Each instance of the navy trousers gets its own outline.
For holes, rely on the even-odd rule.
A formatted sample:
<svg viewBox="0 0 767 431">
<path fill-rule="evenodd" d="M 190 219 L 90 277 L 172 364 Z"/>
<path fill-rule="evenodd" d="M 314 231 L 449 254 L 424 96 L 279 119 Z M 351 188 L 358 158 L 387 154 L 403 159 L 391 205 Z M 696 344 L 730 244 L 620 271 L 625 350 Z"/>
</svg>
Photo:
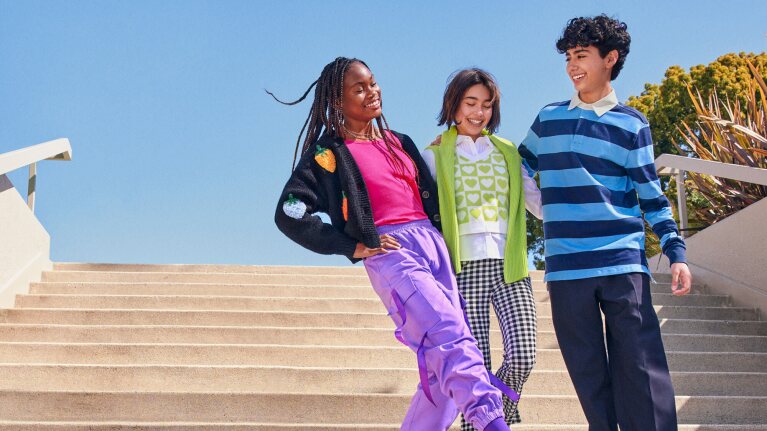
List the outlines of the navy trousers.
<svg viewBox="0 0 767 431">
<path fill-rule="evenodd" d="M 618 423 L 622 431 L 663 431 L 678 430 L 674 395 L 657 316 L 652 305 L 649 278 L 643 272 L 548 283 L 554 328 L 563 357 L 591 431 L 617 431 Z M 602 313 L 604 317 L 605 332 L 603 332 Z"/>
</svg>

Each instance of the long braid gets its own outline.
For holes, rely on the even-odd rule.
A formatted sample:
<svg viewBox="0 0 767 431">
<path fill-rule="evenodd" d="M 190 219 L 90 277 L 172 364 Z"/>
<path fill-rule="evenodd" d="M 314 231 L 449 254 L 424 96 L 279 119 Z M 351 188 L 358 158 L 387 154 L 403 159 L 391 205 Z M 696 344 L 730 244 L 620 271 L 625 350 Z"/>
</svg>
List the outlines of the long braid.
<svg viewBox="0 0 767 431">
<path fill-rule="evenodd" d="M 346 72 L 351 64 L 357 62 L 369 69 L 366 63 L 356 58 L 338 57 L 324 67 L 318 79 L 311 84 L 300 98 L 292 102 L 286 102 L 279 99 L 271 92 L 264 90 L 278 102 L 287 105 L 295 105 L 306 99 L 310 91 L 314 88 L 314 99 L 307 117 L 297 139 L 291 170 L 295 168 L 301 138 L 306 131 L 301 151 L 301 155 L 307 152 L 312 144 L 323 134 L 328 134 L 332 136 L 343 136 L 344 122 L 342 105 L 344 80 Z M 393 142 L 389 136 L 390 129 L 383 114 L 375 120 L 379 131 L 380 131 L 390 157 L 400 169 L 405 170 L 405 163 L 399 155 L 394 151 Z M 405 152 L 413 167 L 418 179 L 418 169 L 411 157 Z"/>
</svg>

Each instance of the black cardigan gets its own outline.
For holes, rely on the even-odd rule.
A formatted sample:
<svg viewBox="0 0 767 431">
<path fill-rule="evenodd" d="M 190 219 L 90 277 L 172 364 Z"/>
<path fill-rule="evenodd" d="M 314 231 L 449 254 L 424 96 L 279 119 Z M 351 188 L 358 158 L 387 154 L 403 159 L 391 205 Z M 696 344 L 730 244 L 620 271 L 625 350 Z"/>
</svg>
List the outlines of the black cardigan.
<svg viewBox="0 0 767 431">
<path fill-rule="evenodd" d="M 280 231 L 300 245 L 316 253 L 344 255 L 354 263 L 360 260 L 353 257 L 357 243 L 361 242 L 370 249 L 380 247 L 380 240 L 373 219 L 367 189 L 358 166 L 342 138 L 323 135 L 301 158 L 283 190 L 275 214 L 275 222 Z M 404 150 L 414 161 L 419 172 L 418 183 L 419 191 L 425 212 L 434 226 L 441 230 L 436 183 L 432 177 L 415 144 L 407 135 L 392 132 L 400 141 Z M 332 173 L 314 158 L 318 148 L 332 151 L 336 166 Z M 331 224 L 324 223 L 317 215 L 318 211 L 329 215 Z M 348 221 L 344 218 L 343 201 L 344 194 L 348 202 L 347 207 Z"/>
</svg>

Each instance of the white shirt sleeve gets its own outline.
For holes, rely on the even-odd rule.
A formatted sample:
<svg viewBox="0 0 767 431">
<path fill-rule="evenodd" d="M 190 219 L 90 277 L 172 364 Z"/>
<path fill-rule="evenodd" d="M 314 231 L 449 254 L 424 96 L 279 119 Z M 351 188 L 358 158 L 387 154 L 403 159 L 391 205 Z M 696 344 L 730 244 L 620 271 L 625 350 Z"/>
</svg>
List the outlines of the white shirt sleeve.
<svg viewBox="0 0 767 431">
<path fill-rule="evenodd" d="M 437 177 L 436 170 L 436 161 L 434 152 L 425 148 L 421 153 L 423 159 L 428 167 L 433 179 L 436 181 Z"/>
<path fill-rule="evenodd" d="M 524 165 L 522 165 L 521 168 L 523 187 L 525 198 L 525 207 L 532 215 L 539 219 L 542 219 L 542 208 L 541 193 L 534 179 L 530 177 Z"/>
</svg>

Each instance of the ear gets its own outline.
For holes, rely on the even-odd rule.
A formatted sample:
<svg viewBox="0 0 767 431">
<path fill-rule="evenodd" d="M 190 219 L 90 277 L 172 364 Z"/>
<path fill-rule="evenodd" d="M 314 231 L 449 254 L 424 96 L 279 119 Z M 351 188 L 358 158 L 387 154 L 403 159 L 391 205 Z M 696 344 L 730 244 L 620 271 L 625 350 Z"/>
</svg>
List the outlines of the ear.
<svg viewBox="0 0 767 431">
<path fill-rule="evenodd" d="M 605 58 L 605 63 L 607 67 L 612 67 L 616 64 L 619 57 L 619 54 L 617 50 L 613 50 L 609 52 L 608 53 Z"/>
</svg>

